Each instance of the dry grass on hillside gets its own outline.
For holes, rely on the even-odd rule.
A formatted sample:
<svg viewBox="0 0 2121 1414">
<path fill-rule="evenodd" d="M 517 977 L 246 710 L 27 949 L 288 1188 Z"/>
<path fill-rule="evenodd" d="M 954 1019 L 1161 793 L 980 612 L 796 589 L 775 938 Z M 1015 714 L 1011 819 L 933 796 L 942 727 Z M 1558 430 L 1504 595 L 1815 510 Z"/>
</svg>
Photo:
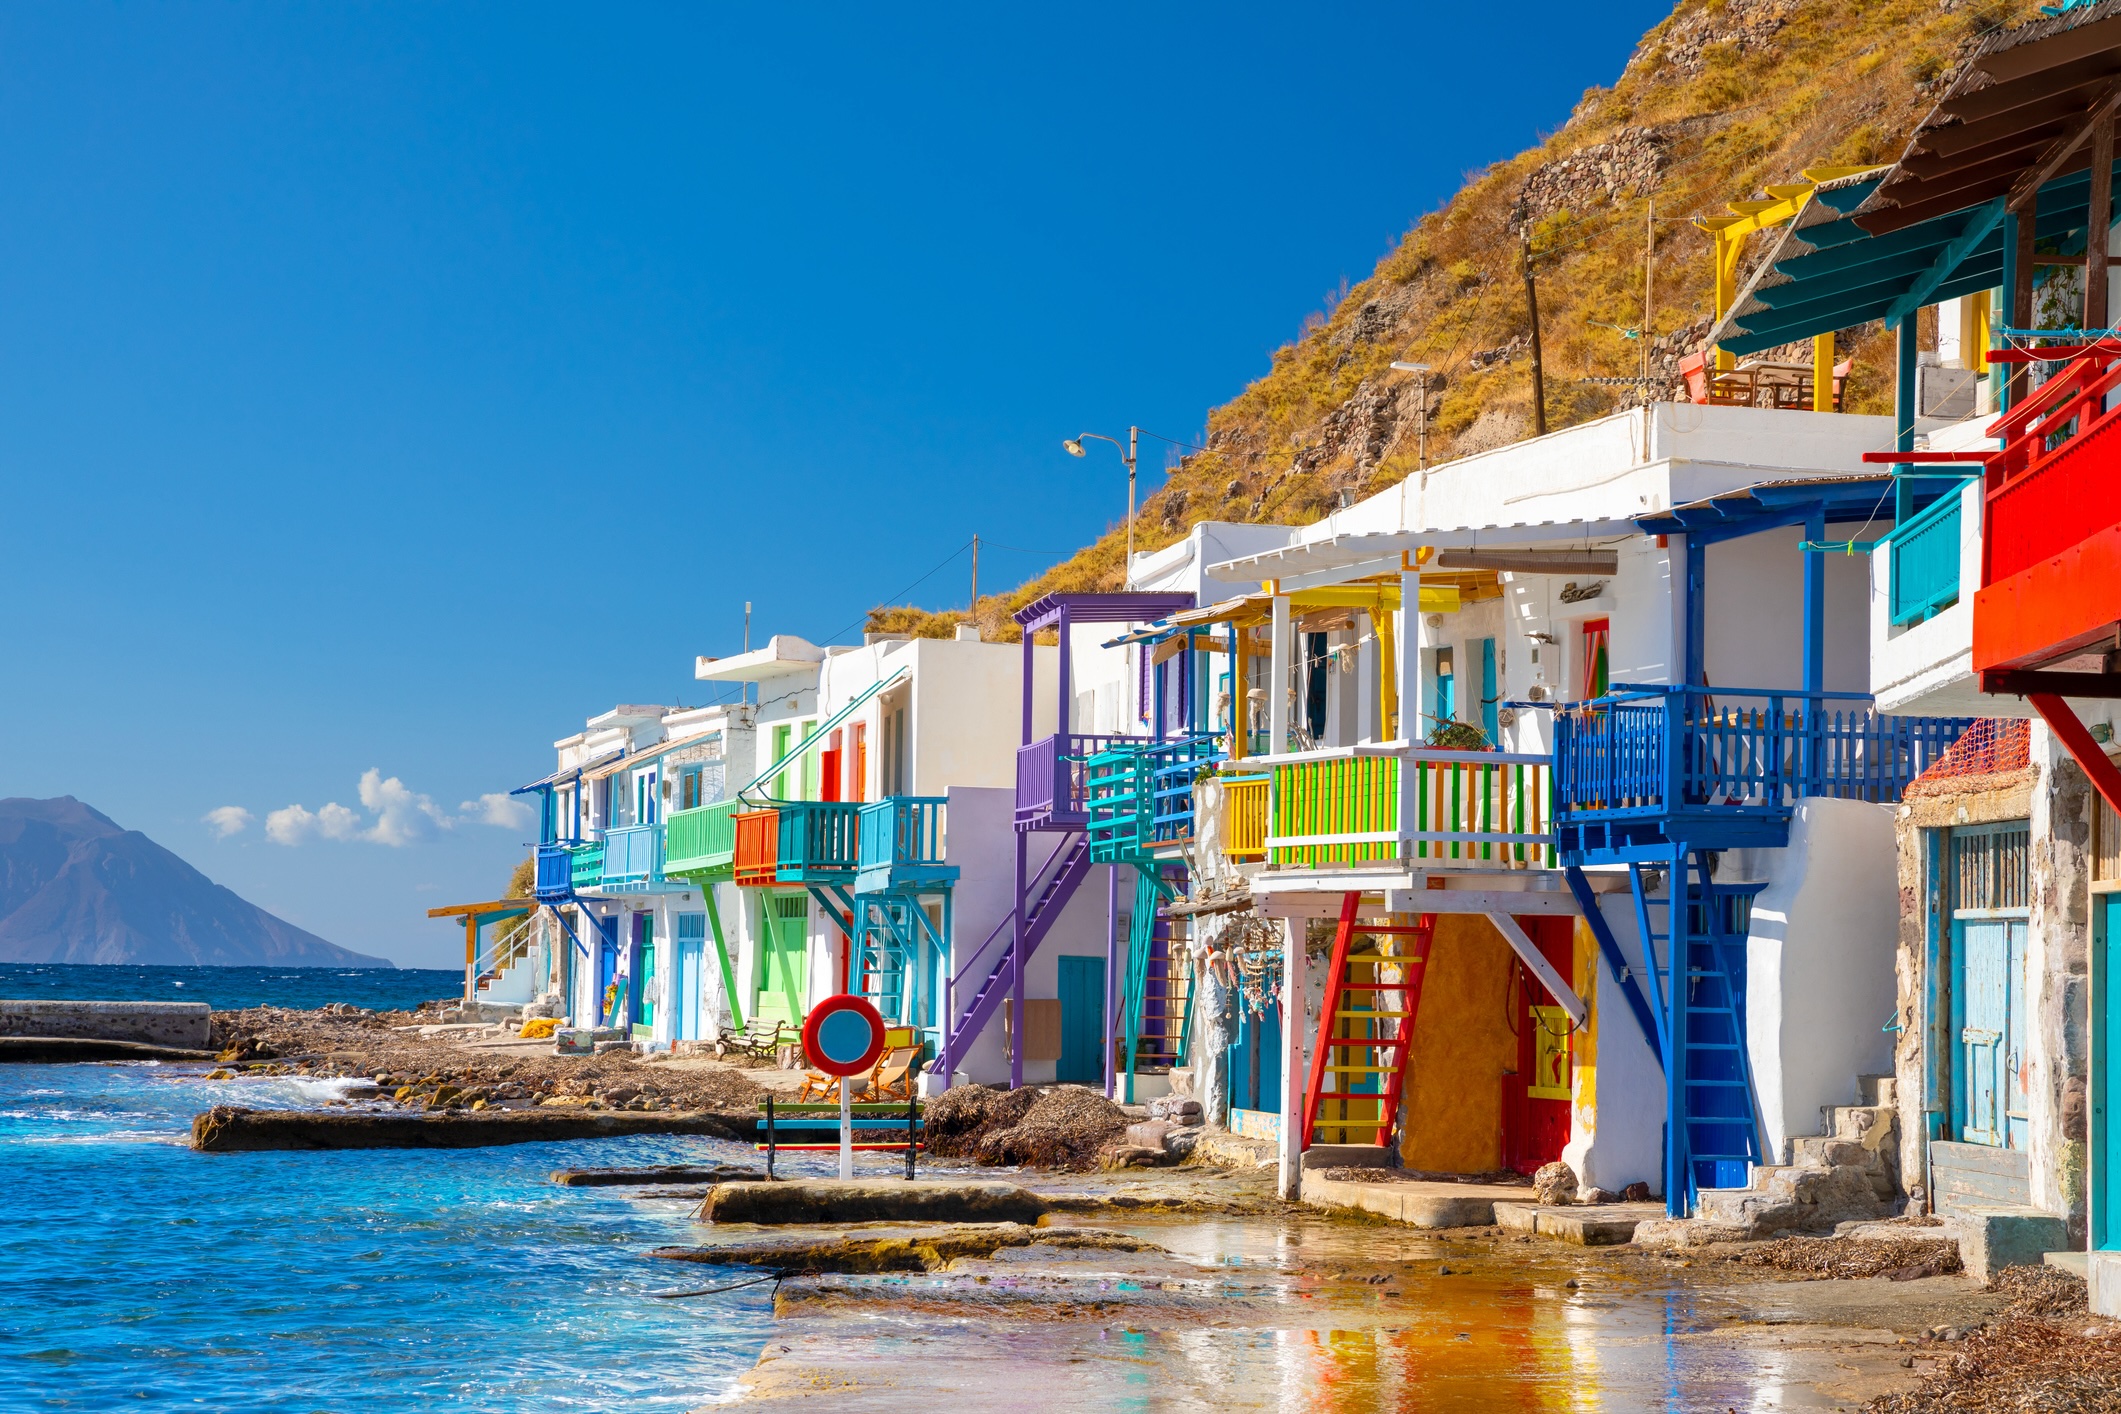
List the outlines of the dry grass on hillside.
<svg viewBox="0 0 2121 1414">
<path fill-rule="evenodd" d="M 1430 463 L 1528 436 L 1533 426 L 1520 246 L 1528 224 L 1535 256 L 1550 427 L 1565 427 L 1637 401 L 1635 390 L 1581 380 L 1637 375 L 1643 345 L 1602 324 L 1634 329 L 1642 323 L 1647 205 L 1654 197 L 1656 272 L 1650 334 L 1655 375 L 1668 379 L 1706 331 L 1712 298 L 1707 237 L 1690 222 L 1816 165 L 1891 162 L 1971 41 L 2034 15 L 2038 0 L 1685 0 L 1644 38 L 1613 87 L 1591 89 L 1545 143 L 1471 176 L 1455 198 L 1419 220 L 1370 277 L 1306 320 L 1298 338 L 1275 352 L 1270 371 L 1208 417 L 1206 451 L 1183 459 L 1141 509 L 1136 548 L 1157 549 L 1204 519 L 1309 523 L 1348 495 L 1362 498 L 1416 469 L 1416 395 L 1411 380 L 1388 369 L 1394 359 L 1428 363 Z M 1012 611 L 1047 592 L 1115 589 L 1121 582 L 1125 527 L 1117 527 L 1044 575 L 978 606 L 984 636 L 1013 639 Z M 1852 411 L 1890 410 L 1891 340 L 1874 324 L 1843 335 L 1857 360 L 1848 402 Z M 900 606 L 873 610 L 870 630 L 946 637 L 967 615 Z"/>
</svg>

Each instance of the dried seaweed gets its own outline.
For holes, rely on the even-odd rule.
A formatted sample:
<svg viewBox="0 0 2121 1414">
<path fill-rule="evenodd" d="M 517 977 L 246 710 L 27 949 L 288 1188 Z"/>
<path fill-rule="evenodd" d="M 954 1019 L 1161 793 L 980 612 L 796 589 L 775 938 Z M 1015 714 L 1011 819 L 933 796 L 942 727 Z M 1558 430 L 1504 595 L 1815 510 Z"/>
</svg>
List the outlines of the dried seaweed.
<svg viewBox="0 0 2121 1414">
<path fill-rule="evenodd" d="M 1029 1087 L 1012 1091 L 979 1086 L 954 1087 L 930 1105 L 923 1119 L 928 1151 L 942 1157 L 969 1158 L 986 1165 L 1015 1165 L 1084 1170 L 1095 1166 L 1099 1152 L 1122 1133 L 1128 1120 L 1125 1111 L 1094 1090 L 1073 1084 L 1038 1089 Z"/>
<path fill-rule="evenodd" d="M 1782 1271 L 1808 1273 L 1821 1278 L 1844 1279 L 1884 1276 L 1902 1280 L 1960 1272 L 1963 1268 L 1956 1240 L 1936 1238 L 1855 1238 L 1791 1236 L 1753 1246 L 1739 1256 L 1741 1264 L 1769 1267 Z"/>
<path fill-rule="evenodd" d="M 1868 1414 L 2089 1414 L 2121 1410 L 2121 1323 L 2088 1319 L 2085 1282 L 2059 1269 L 2035 1264 L 2004 1268 L 1985 1289 L 2011 1297 L 2004 1316 L 1949 1343 L 1950 1355 L 1912 1390 L 1875 1399 L 1865 1407 Z"/>
</svg>

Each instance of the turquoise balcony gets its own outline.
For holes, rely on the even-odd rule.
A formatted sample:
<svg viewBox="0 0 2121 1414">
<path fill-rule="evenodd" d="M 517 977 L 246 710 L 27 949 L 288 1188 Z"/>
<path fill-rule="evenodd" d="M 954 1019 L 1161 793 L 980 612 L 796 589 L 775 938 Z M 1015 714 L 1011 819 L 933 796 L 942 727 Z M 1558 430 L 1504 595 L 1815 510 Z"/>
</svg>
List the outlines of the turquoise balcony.
<svg viewBox="0 0 2121 1414">
<path fill-rule="evenodd" d="M 572 859 L 571 884 L 574 891 L 593 890 L 601 886 L 603 871 L 605 849 L 602 843 L 580 846 L 571 851 Z"/>
<path fill-rule="evenodd" d="M 1961 538 L 1961 497 L 1955 488 L 1893 531 L 1890 546 L 1890 607 L 1892 623 L 1897 626 L 1920 623 L 1956 603 L 1960 596 Z"/>
<path fill-rule="evenodd" d="M 663 867 L 666 876 L 725 876 L 733 869 L 736 845 L 735 817 L 741 806 L 733 799 L 670 814 L 665 822 L 665 857 Z"/>
<path fill-rule="evenodd" d="M 956 880 L 959 869 L 944 862 L 944 799 L 939 797 L 894 797 L 859 806 L 857 894 L 945 887 Z"/>
<path fill-rule="evenodd" d="M 791 802 L 778 805 L 775 879 L 782 884 L 844 884 L 852 881 L 857 871 L 857 847 L 860 805 L 852 802 Z"/>
</svg>

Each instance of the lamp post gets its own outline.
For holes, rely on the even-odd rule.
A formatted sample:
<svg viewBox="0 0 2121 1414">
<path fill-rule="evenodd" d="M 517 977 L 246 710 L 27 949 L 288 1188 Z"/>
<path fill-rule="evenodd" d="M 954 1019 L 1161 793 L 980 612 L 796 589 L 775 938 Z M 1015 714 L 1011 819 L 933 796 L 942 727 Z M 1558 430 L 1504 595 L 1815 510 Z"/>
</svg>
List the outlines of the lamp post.
<svg viewBox="0 0 2121 1414">
<path fill-rule="evenodd" d="M 1131 563 L 1134 550 L 1134 537 L 1136 502 L 1136 476 L 1139 428 L 1130 426 L 1128 430 L 1128 438 L 1123 448 L 1118 439 L 1100 434 L 1085 432 L 1074 438 L 1064 440 L 1063 447 L 1070 455 L 1080 458 L 1086 455 L 1083 440 L 1092 439 L 1107 441 L 1119 449 L 1128 474 L 1128 497 L 1126 559 L 1123 571 L 1123 589 L 1131 583 Z"/>
<path fill-rule="evenodd" d="M 1395 361 L 1390 366 L 1393 370 L 1417 374 L 1418 380 L 1418 448 L 1419 470 L 1426 472 L 1426 375 L 1431 370 L 1429 365 L 1411 362 Z"/>
</svg>

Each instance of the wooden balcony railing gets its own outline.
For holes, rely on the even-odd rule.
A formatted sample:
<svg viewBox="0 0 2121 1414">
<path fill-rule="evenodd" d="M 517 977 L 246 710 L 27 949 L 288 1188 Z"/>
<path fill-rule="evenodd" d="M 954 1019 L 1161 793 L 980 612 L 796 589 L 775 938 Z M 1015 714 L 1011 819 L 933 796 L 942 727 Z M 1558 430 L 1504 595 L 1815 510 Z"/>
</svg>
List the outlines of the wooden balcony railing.
<svg viewBox="0 0 2121 1414">
<path fill-rule="evenodd" d="M 601 881 L 605 887 L 637 887 L 658 884 L 663 880 L 663 828 L 659 823 L 616 828 L 606 831 Z"/>
<path fill-rule="evenodd" d="M 1014 820 L 1019 828 L 1081 827 L 1088 822 L 1084 804 L 1087 760 L 1117 744 L 1145 743 L 1147 738 L 1107 734 L 1061 733 L 1044 738 L 1018 748 Z"/>
<path fill-rule="evenodd" d="M 731 870 L 734 864 L 736 845 L 735 817 L 741 808 L 734 799 L 672 813 L 666 820 L 664 870 L 667 875 L 715 874 Z"/>
<path fill-rule="evenodd" d="M 534 893 L 539 902 L 563 902 L 573 895 L 575 845 L 554 842 L 539 845 L 536 854 Z"/>
<path fill-rule="evenodd" d="M 777 884 L 779 810 L 770 808 L 736 812 L 733 817 L 734 837 L 733 866 L 734 880 L 738 885 L 748 887 L 769 887 Z"/>
<path fill-rule="evenodd" d="M 2040 351 L 2069 360 L 2062 369 L 1998 419 L 1991 431 L 2003 440 L 2002 450 L 1988 463 L 1984 528 L 1984 584 L 1994 584 L 2078 545 L 2095 534 L 2121 524 L 2121 476 L 2114 475 L 2114 463 L 2121 458 L 2121 433 L 2107 435 L 2121 424 L 2121 406 L 2105 408 L 2107 397 L 2121 387 L 2121 350 L 2107 347 L 2095 349 L 2058 348 Z M 2000 362 L 2025 361 L 2021 354 L 1998 355 Z"/>
<path fill-rule="evenodd" d="M 857 869 L 860 804 L 852 802 L 808 801 L 781 804 L 776 843 L 777 880 L 782 883 L 833 883 L 851 881 Z"/>
<path fill-rule="evenodd" d="M 1415 867 L 1554 867 L 1551 773 L 1548 757 L 1424 748 L 1355 747 L 1272 761 L 1268 832 L 1263 841 L 1269 865 L 1313 867 L 1405 860 Z M 1401 771 L 1415 771 L 1411 819 L 1402 819 Z"/>
<path fill-rule="evenodd" d="M 1956 487 L 1892 532 L 1889 554 L 1891 622 L 1896 625 L 1919 623 L 1957 602 L 1960 596 L 1961 497 Z"/>
<path fill-rule="evenodd" d="M 602 842 L 575 847 L 571 852 L 571 885 L 576 890 L 594 889 L 601 884 L 605 851 Z"/>
<path fill-rule="evenodd" d="M 910 870 L 933 869 L 944 865 L 946 801 L 943 797 L 905 797 L 891 797 L 859 806 L 858 869 L 863 878 L 880 873 L 887 876 Z"/>
<path fill-rule="evenodd" d="M 1263 774 L 1222 778 L 1224 854 L 1230 859 L 1240 861 L 1257 861 L 1265 858 L 1269 819 L 1270 776 Z"/>
</svg>

